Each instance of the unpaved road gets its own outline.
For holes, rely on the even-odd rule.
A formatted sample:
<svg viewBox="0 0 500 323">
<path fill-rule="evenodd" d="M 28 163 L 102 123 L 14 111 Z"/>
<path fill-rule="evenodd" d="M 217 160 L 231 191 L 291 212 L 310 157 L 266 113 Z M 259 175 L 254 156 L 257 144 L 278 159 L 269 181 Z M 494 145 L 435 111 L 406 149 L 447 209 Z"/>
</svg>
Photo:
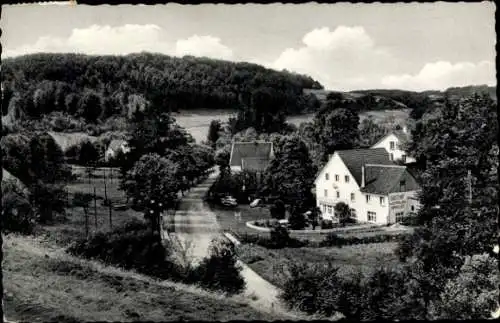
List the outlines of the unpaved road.
<svg viewBox="0 0 500 323">
<path fill-rule="evenodd" d="M 173 220 L 173 224 L 169 225 L 168 230 L 171 236 L 176 237 L 185 247 L 189 246 L 188 251 L 194 263 L 197 263 L 209 254 L 209 247 L 213 239 L 220 237 L 221 231 L 216 219 L 216 215 L 212 212 L 204 202 L 203 198 L 210 187 L 218 175 L 218 172 L 213 172 L 206 181 L 191 189 L 182 199 L 176 212 Z"/>
<path fill-rule="evenodd" d="M 209 246 L 213 239 L 226 239 L 217 221 L 216 214 L 210 210 L 207 204 L 203 202 L 203 197 L 218 175 L 218 171 L 211 174 L 207 180 L 192 189 L 183 198 L 175 215 L 171 222 L 167 227 L 170 237 L 174 238 L 184 246 L 191 245 L 190 256 L 193 264 L 199 263 L 200 260 L 209 255 Z M 242 268 L 241 273 L 246 282 L 246 288 L 243 294 L 248 300 L 251 306 L 257 309 L 273 313 L 278 313 L 292 319 L 306 319 L 306 316 L 296 313 L 292 313 L 284 308 L 278 298 L 280 290 L 260 276 L 249 267 L 240 261 L 237 262 Z"/>
</svg>

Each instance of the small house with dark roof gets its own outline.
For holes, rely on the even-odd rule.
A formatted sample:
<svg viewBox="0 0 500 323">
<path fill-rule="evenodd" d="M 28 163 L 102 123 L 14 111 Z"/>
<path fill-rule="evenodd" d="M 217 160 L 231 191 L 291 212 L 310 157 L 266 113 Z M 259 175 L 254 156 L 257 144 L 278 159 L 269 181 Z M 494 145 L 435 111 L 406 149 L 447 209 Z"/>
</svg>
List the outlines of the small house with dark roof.
<svg viewBox="0 0 500 323">
<path fill-rule="evenodd" d="M 381 224 L 388 224 L 402 221 L 405 217 L 415 215 L 419 208 L 418 195 L 420 187 L 413 175 L 409 172 L 406 166 L 397 165 L 390 158 L 389 152 L 384 148 L 369 148 L 337 151 L 331 156 L 328 162 L 318 175 L 315 182 L 317 204 L 326 218 L 335 218 L 334 208 L 337 203 L 344 202 L 349 206 L 352 215 L 358 222 L 369 222 Z"/>
<path fill-rule="evenodd" d="M 128 142 L 125 140 L 117 139 L 113 139 L 109 144 L 105 152 L 105 158 L 106 162 L 111 160 L 117 156 L 119 152 L 126 153 L 130 152 L 130 147 L 128 146 Z"/>
<path fill-rule="evenodd" d="M 263 173 L 274 156 L 273 146 L 272 142 L 255 141 L 253 142 L 233 142 L 232 144 L 229 165 L 233 171 L 241 171 L 246 170 L 258 173 Z"/>
<path fill-rule="evenodd" d="M 415 162 L 415 159 L 409 155 L 409 153 L 404 150 L 404 146 L 410 139 L 410 135 L 405 127 L 401 130 L 394 130 L 390 132 L 384 136 L 376 143 L 371 148 L 385 148 L 389 154 L 390 159 L 394 161 L 401 161 L 406 164 Z"/>
</svg>

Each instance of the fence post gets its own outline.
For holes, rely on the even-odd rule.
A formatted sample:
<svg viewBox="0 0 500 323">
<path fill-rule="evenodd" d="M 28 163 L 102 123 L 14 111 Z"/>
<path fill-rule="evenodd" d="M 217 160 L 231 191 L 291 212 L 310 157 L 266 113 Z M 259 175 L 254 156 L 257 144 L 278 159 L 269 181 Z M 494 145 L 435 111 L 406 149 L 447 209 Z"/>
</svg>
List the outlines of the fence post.
<svg viewBox="0 0 500 323">
<path fill-rule="evenodd" d="M 88 208 L 86 205 L 84 209 L 85 215 L 85 228 L 86 238 L 88 238 L 89 234 L 89 221 Z"/>
<path fill-rule="evenodd" d="M 108 204 L 109 214 L 109 220 L 110 230 L 112 227 L 112 207 L 110 203 Z"/>
</svg>

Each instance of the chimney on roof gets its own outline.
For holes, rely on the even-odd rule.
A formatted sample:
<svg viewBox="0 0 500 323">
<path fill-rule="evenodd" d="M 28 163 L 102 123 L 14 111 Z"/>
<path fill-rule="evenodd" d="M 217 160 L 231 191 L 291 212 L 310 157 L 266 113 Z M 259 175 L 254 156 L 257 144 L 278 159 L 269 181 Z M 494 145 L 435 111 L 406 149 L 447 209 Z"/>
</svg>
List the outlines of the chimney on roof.
<svg viewBox="0 0 500 323">
<path fill-rule="evenodd" d="M 361 174 L 361 188 L 364 188 L 365 186 L 365 166 L 366 165 L 362 164 L 361 169 L 362 173 Z"/>
</svg>

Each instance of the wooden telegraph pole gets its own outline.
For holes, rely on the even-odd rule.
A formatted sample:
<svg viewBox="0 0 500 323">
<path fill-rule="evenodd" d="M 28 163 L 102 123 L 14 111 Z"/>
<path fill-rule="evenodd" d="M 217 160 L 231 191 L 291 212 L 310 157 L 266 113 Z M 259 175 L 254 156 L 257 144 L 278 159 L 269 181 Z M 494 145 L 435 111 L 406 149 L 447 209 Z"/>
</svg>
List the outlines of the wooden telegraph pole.
<svg viewBox="0 0 500 323">
<path fill-rule="evenodd" d="M 94 201 L 94 212 L 95 224 L 96 230 L 98 226 L 97 219 L 97 210 L 96 193 L 96 188 L 94 185 L 93 189 Z"/>
<path fill-rule="evenodd" d="M 467 177 L 468 186 L 469 200 L 469 204 L 472 204 L 472 181 L 471 170 L 468 170 Z"/>
</svg>

